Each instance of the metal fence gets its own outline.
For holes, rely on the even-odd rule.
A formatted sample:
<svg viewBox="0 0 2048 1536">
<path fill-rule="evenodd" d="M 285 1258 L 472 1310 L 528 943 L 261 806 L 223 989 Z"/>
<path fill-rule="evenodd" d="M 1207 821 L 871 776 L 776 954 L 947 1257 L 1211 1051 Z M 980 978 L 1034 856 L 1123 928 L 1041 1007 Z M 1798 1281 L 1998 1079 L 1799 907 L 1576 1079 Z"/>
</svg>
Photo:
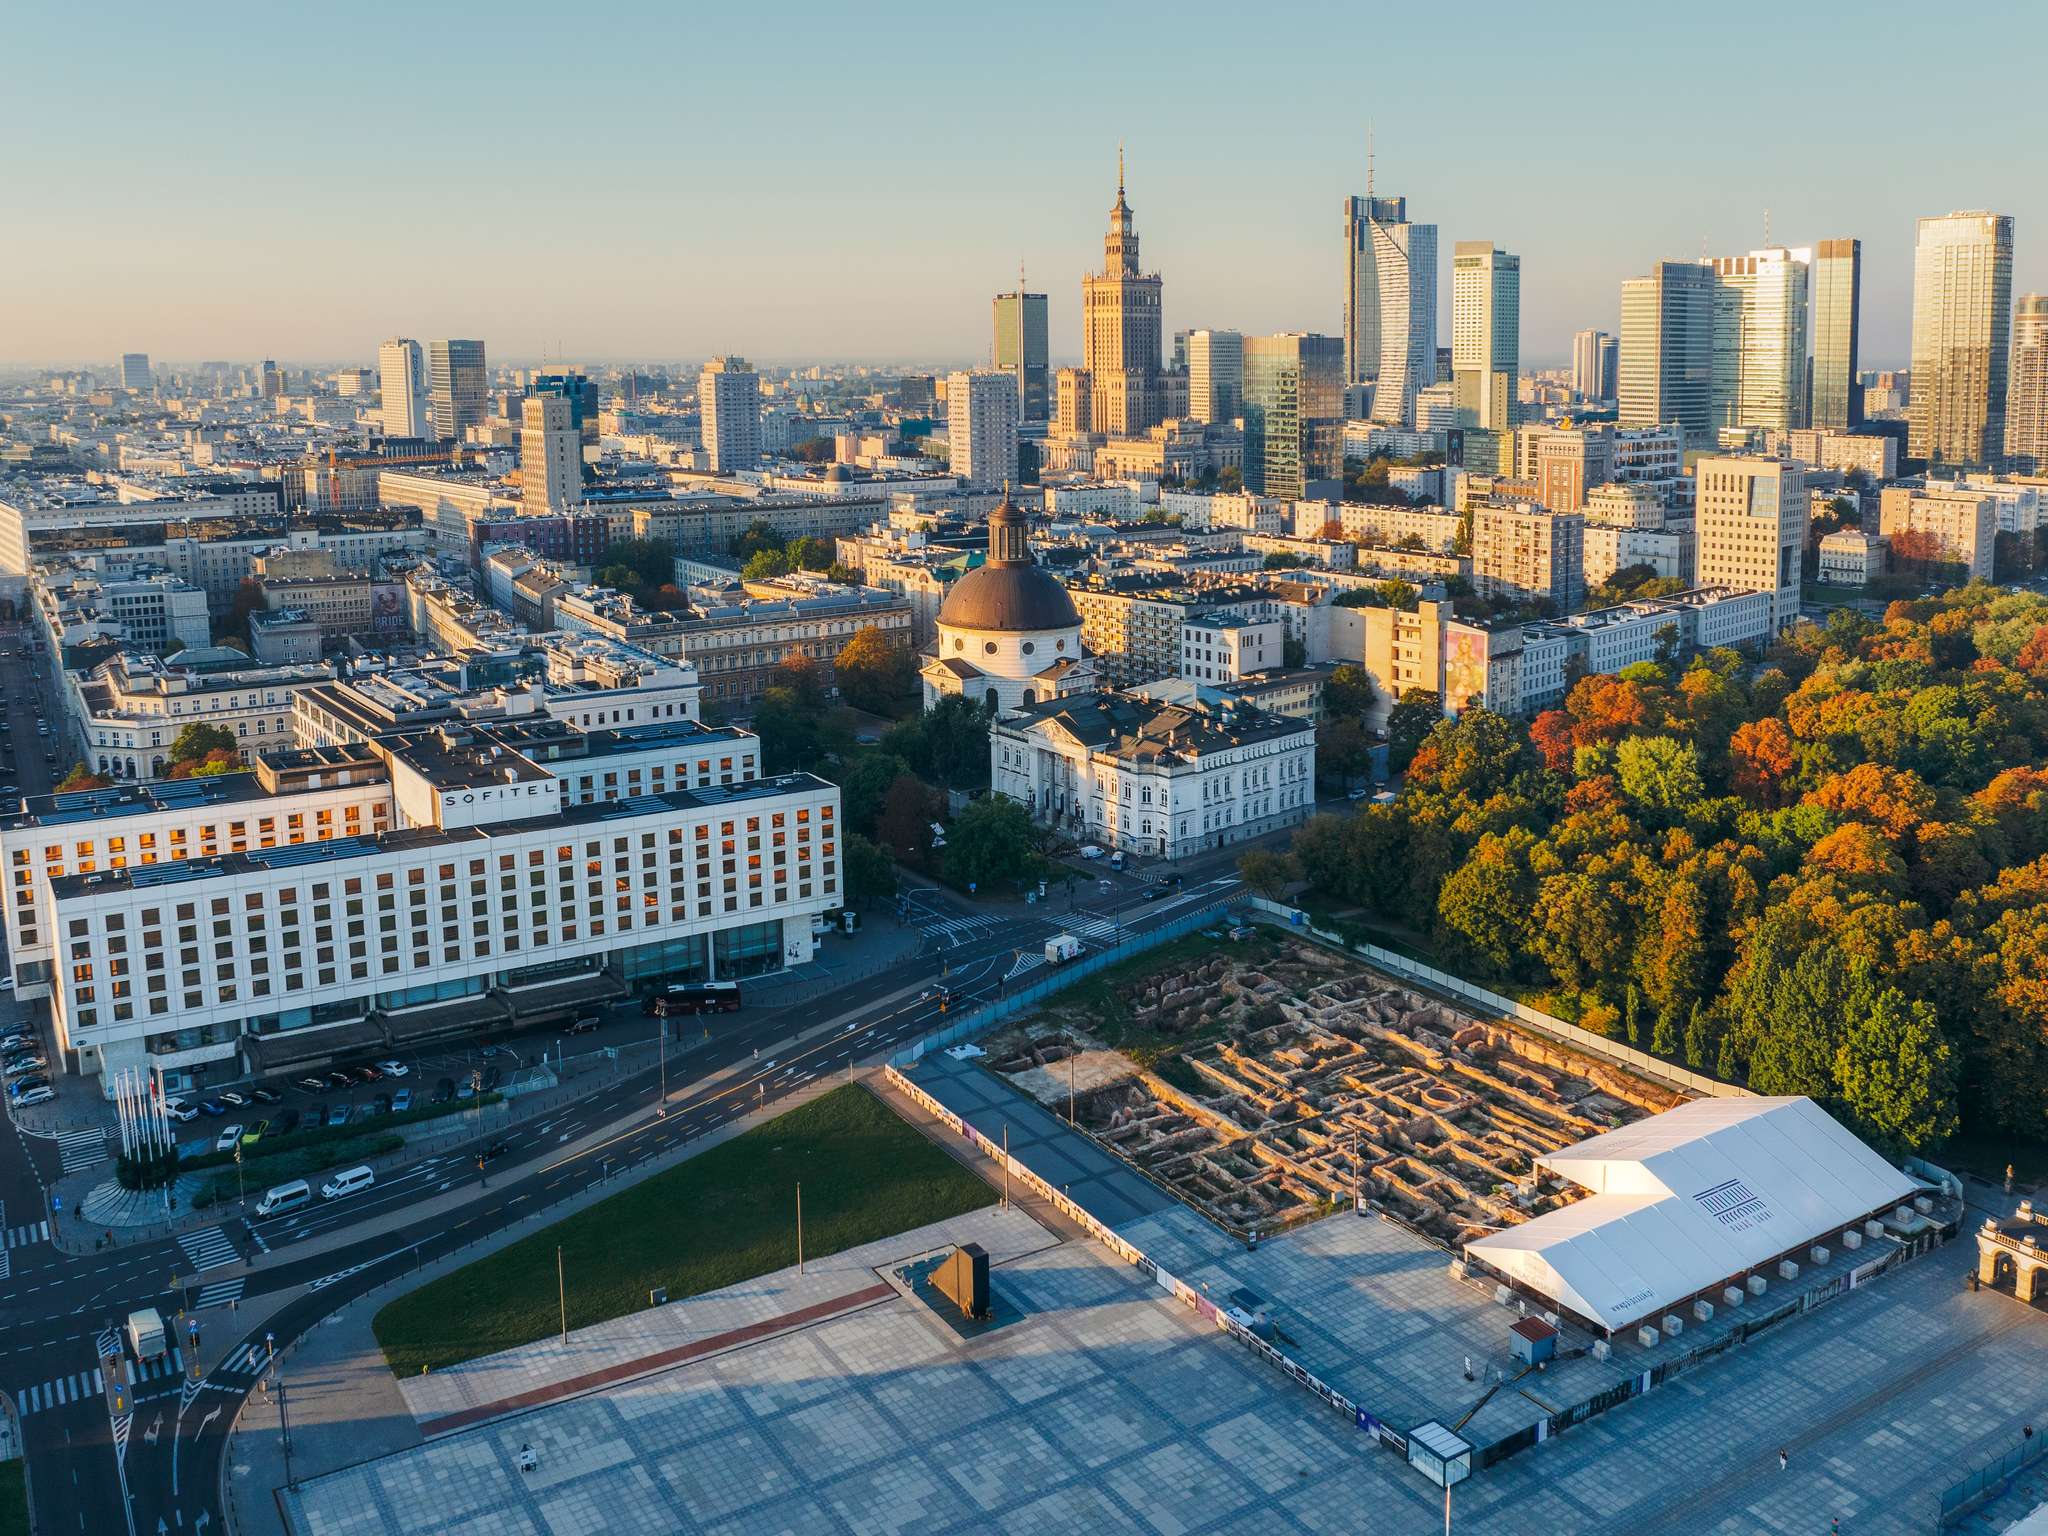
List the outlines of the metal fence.
<svg viewBox="0 0 2048 1536">
<path fill-rule="evenodd" d="M 1956 1483 L 1941 1494 L 1936 1531 L 1946 1530 L 1978 1506 L 2006 1492 L 2017 1474 L 2048 1453 L 2048 1435 L 2030 1435 L 2008 1451 Z"/>
<path fill-rule="evenodd" d="M 1688 1069 L 1570 1023 L 1414 959 L 1370 943 L 1348 943 L 1341 935 L 1313 927 L 1303 911 L 1255 897 L 1246 897 L 1242 905 L 1255 916 L 1305 932 L 1320 941 L 1362 957 L 1381 970 L 1467 1002 L 1488 1013 L 1519 1022 L 1591 1054 L 1687 1092 L 1713 1096 L 1751 1096 L 1750 1090 Z"/>
<path fill-rule="evenodd" d="M 1122 936 L 1110 946 L 1031 973 L 1036 979 L 1007 991 L 1000 998 L 977 1005 L 961 1015 L 956 1023 L 920 1039 L 890 1058 L 889 1066 L 901 1068 L 914 1064 L 926 1053 L 969 1039 L 1004 1020 L 1030 1010 L 1048 996 L 1128 958 L 1191 933 L 1213 921 L 1218 908 L 1239 904 L 1245 899 L 1239 892 L 1214 897 L 1157 927 Z"/>
</svg>

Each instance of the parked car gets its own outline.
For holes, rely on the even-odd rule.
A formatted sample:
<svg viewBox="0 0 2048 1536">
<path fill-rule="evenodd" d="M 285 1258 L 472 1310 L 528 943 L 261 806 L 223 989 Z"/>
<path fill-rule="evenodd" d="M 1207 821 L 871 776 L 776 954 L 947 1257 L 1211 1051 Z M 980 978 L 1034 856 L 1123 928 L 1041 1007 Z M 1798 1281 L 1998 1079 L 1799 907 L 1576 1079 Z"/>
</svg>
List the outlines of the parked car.
<svg viewBox="0 0 2048 1536">
<path fill-rule="evenodd" d="M 168 1116 L 179 1123 L 187 1123 L 198 1118 L 198 1110 L 180 1098 L 174 1096 L 163 1099 L 163 1108 Z"/>
<path fill-rule="evenodd" d="M 455 1086 L 452 1079 L 443 1076 L 437 1082 L 433 1097 L 433 1103 L 444 1103 L 452 1099 L 455 1093 Z"/>
<path fill-rule="evenodd" d="M 476 1090 L 474 1079 L 470 1077 L 464 1077 L 456 1087 L 455 1097 L 459 1100 L 466 1100 L 475 1096 Z"/>
<path fill-rule="evenodd" d="M 347 1071 L 335 1070 L 326 1074 L 325 1080 L 328 1087 L 335 1089 L 346 1089 L 354 1086 L 354 1079 Z"/>
<path fill-rule="evenodd" d="M 326 1124 L 331 1127 L 339 1127 L 347 1124 L 350 1116 L 350 1106 L 346 1104 L 339 1104 L 331 1107 L 328 1112 Z"/>
<path fill-rule="evenodd" d="M 355 1084 L 364 1085 L 378 1081 L 382 1075 L 376 1067 L 368 1065 L 364 1065 L 353 1069 L 352 1076 Z"/>
<path fill-rule="evenodd" d="M 240 1144 L 245 1147 L 250 1147 L 259 1143 L 270 1129 L 270 1122 L 266 1120 L 259 1120 L 245 1129 L 240 1139 Z"/>
<path fill-rule="evenodd" d="M 252 1101 L 245 1093 L 237 1090 L 225 1090 L 218 1094 L 218 1098 L 224 1103 L 233 1108 L 239 1109 L 248 1107 Z"/>
<path fill-rule="evenodd" d="M 288 1135 L 297 1129 L 301 1122 L 301 1114 L 297 1108 L 285 1108 L 271 1122 L 272 1131 L 279 1136 Z"/>
<path fill-rule="evenodd" d="M 16 1030 L 0 1038 L 0 1051 L 11 1051 L 31 1047 L 37 1043 L 37 1038 L 32 1032 Z"/>
<path fill-rule="evenodd" d="M 593 1032 L 599 1027 L 601 1020 L 597 1015 L 585 1015 L 575 1019 L 565 1030 L 566 1035 L 577 1035 Z"/>
<path fill-rule="evenodd" d="M 374 1100 L 374 1113 L 380 1116 L 388 1115 L 391 1111 L 392 1103 L 392 1096 L 387 1093 L 379 1093 Z"/>
<path fill-rule="evenodd" d="M 14 1078 L 47 1071 L 48 1063 L 46 1059 L 38 1055 L 25 1054 L 7 1058 L 4 1067 L 5 1077 Z"/>
<path fill-rule="evenodd" d="M 323 1077 L 309 1076 L 295 1081 L 294 1086 L 301 1091 L 310 1094 L 317 1094 L 325 1092 L 329 1086 Z"/>
<path fill-rule="evenodd" d="M 228 1125 L 222 1129 L 215 1142 L 215 1152 L 231 1152 L 241 1141 L 244 1127 L 238 1123 Z"/>
<path fill-rule="evenodd" d="M 16 1106 L 24 1108 L 49 1102 L 56 1098 L 53 1089 L 46 1084 L 39 1084 L 16 1096 L 14 1100 Z"/>
<path fill-rule="evenodd" d="M 391 1113 L 397 1114 L 407 1112 L 412 1106 L 412 1095 L 410 1089 L 401 1089 L 392 1097 Z"/>
<path fill-rule="evenodd" d="M 1096 860 L 1104 857 L 1104 851 L 1099 845 L 1089 844 L 1083 846 L 1078 850 L 1079 856 L 1085 860 Z"/>
<path fill-rule="evenodd" d="M 255 1102 L 265 1104 L 275 1104 L 281 1102 L 281 1095 L 276 1089 L 266 1086 L 257 1086 L 249 1090 L 250 1096 Z"/>
<path fill-rule="evenodd" d="M 397 1078 L 403 1078 L 409 1074 L 409 1067 L 401 1061 L 394 1059 L 379 1062 L 375 1064 L 378 1070 L 385 1076 Z"/>
<path fill-rule="evenodd" d="M 222 1103 L 213 1099 L 206 1099 L 200 1105 L 201 1110 L 207 1117 L 217 1118 L 225 1116 L 228 1108 Z"/>
<path fill-rule="evenodd" d="M 18 1104 L 29 1094 L 40 1088 L 50 1087 L 47 1077 L 39 1076 L 32 1076 L 19 1079 L 7 1085 L 9 1096 Z"/>
</svg>

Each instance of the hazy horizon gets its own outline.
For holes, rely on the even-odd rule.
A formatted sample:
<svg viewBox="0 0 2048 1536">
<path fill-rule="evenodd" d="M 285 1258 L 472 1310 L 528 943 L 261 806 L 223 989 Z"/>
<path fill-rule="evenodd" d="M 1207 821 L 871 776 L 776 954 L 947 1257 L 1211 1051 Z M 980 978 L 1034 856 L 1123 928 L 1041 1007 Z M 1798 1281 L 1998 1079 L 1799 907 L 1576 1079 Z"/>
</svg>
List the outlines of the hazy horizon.
<svg viewBox="0 0 2048 1536">
<path fill-rule="evenodd" d="M 8 122 L 15 143 L 15 238 L 0 261 L 0 365 L 99 366 L 132 349 L 165 363 L 218 359 L 369 365 L 387 335 L 483 337 L 494 362 L 684 362 L 731 350 L 770 364 L 967 365 L 986 355 L 990 296 L 1026 278 L 1049 296 L 1054 357 L 1077 358 L 1082 273 L 1098 265 L 1122 138 L 1145 265 L 1164 277 L 1165 326 L 1341 332 L 1341 201 L 1365 190 L 1366 125 L 1376 125 L 1378 187 L 1439 228 L 1447 310 L 1451 244 L 1486 238 L 1522 256 L 1524 366 L 1562 366 L 1575 329 L 1618 329 L 1619 282 L 1659 260 L 1745 251 L 1771 242 L 1865 241 L 1864 366 L 1905 364 L 1915 217 L 1981 206 L 2016 218 L 2013 295 L 2048 289 L 2048 111 L 2018 69 L 2041 18 L 2014 4 L 1943 16 L 1931 33 L 1920 9 L 1816 4 L 1774 16 L 1769 36 L 1601 3 L 1565 19 L 1484 6 L 1450 31 L 1438 16 L 1303 5 L 1247 31 L 1237 14 L 1201 5 L 1155 16 L 1054 4 L 1011 31 L 959 29 L 956 12 L 894 5 L 857 16 L 801 2 L 764 33 L 736 14 L 688 18 L 629 0 L 595 26 L 538 5 L 433 11 L 365 3 L 342 16 L 220 5 L 210 19 L 122 4 L 86 49 L 72 17 L 47 6 L 17 20 Z"/>
</svg>

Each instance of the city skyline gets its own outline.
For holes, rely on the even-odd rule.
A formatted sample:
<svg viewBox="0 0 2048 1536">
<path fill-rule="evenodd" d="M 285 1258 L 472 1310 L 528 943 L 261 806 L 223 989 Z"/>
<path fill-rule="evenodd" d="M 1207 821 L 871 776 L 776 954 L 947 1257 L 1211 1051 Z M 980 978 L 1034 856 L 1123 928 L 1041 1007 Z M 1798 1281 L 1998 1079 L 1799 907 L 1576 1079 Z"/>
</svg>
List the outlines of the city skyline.
<svg viewBox="0 0 2048 1536">
<path fill-rule="evenodd" d="M 332 70 L 295 85 L 290 111 L 251 117 L 241 91 L 301 58 L 312 38 L 296 20 L 194 30 L 138 11 L 92 61 L 103 110 L 72 122 L 55 15 L 25 20 L 13 126 L 45 147 L 18 169 L 17 205 L 30 229 L 126 231 L 105 241 L 32 237 L 11 250 L 0 302 L 0 364 L 105 363 L 132 349 L 169 363 L 216 357 L 368 362 L 389 335 L 483 337 L 494 360 L 695 360 L 737 349 L 761 361 L 987 362 L 989 296 L 1011 285 L 1020 260 L 1047 294 L 1053 363 L 1080 357 L 1080 287 L 1114 194 L 1116 139 L 1129 144 L 1129 194 L 1147 240 L 1147 268 L 1167 278 L 1165 328 L 1343 334 L 1341 266 L 1332 241 L 1346 198 L 1364 193 L 1367 123 L 1376 124 L 1379 175 L 1444 242 L 1487 238 L 1523 257 L 1523 360 L 1562 366 L 1577 329 L 1617 330 L 1619 282 L 1656 262 L 1851 236 L 1864 241 L 1863 366 L 1903 366 L 1908 350 L 1914 221 L 1955 208 L 1988 207 L 2015 218 L 2014 295 L 2048 288 L 2048 244 L 2029 241 L 2048 209 L 2022 148 L 2040 140 L 2040 108 L 2012 93 L 1987 93 L 1969 122 L 1920 117 L 1889 132 L 1882 107 L 1805 115 L 1795 138 L 1767 113 L 1731 114 L 1708 141 L 1682 103 L 1740 67 L 1741 100 L 1808 99 L 1816 59 L 1844 85 L 1904 83 L 1869 14 L 1823 5 L 1785 19 L 1786 45 L 1766 56 L 1665 18 L 1606 8 L 1573 33 L 1571 67 L 1621 134 L 1575 127 L 1538 159 L 1546 60 L 1562 68 L 1562 42 L 1541 19 L 1503 13 L 1458 65 L 1482 110 L 1441 113 L 1430 70 L 1403 71 L 1317 116 L 1314 129 L 1254 115 L 1183 124 L 1183 82 L 1204 67 L 1258 74 L 1294 54 L 1305 27 L 1330 44 L 1428 52 L 1443 41 L 1425 18 L 1314 11 L 1248 38 L 1208 25 L 1168 39 L 1134 15 L 1091 21 L 1099 48 L 1074 60 L 1054 24 L 1022 39 L 994 65 L 1001 79 L 1051 103 L 1101 92 L 1131 56 L 1145 62 L 1118 85 L 1121 115 L 1048 113 L 1027 137 L 993 115 L 950 130 L 941 97 L 847 90 L 901 71 L 966 78 L 990 67 L 965 41 L 909 25 L 870 27 L 800 10 L 810 45 L 786 59 L 734 22 L 624 12 L 607 32 L 550 21 L 485 29 L 471 12 L 420 20 L 421 46 L 393 56 L 370 25 L 319 39 Z M 1916 89 L 1974 70 L 2027 15 L 2014 5 L 1955 18 L 1914 57 Z M 504 163 L 530 184 L 568 187 L 559 240 L 479 242 Z M 605 108 L 563 136 L 558 113 L 521 110 L 537 93 L 602 89 Z M 140 143 L 178 143 L 176 167 L 152 174 Z M 339 201 L 365 216 L 313 227 L 307 212 Z M 804 223 L 775 233 L 791 187 L 803 189 Z M 692 73 L 686 58 L 717 49 L 733 68 Z M 1642 71 L 1629 62 L 1656 49 L 1677 53 L 1668 70 Z M 1439 273 L 1439 331 L 1447 331 L 1449 276 Z M 741 224 L 702 210 L 761 208 Z M 946 211 L 944 239 L 927 235 L 935 205 Z M 820 262 L 817 230 L 844 232 Z"/>
</svg>

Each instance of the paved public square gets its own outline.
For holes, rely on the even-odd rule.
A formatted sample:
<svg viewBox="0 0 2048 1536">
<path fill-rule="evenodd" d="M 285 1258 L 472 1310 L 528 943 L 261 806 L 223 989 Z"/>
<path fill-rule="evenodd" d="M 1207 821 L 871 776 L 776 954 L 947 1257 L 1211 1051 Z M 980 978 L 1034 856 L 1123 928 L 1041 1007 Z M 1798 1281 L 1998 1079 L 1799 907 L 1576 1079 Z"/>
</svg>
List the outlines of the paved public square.
<svg viewBox="0 0 2048 1536">
<path fill-rule="evenodd" d="M 836 1257 L 824 1274 L 771 1276 L 645 1315 L 459 1369 L 445 1382 L 407 1384 L 409 1404 L 433 1439 L 303 1483 L 289 1506 L 300 1536 L 490 1532 L 1160 1532 L 1433 1532 L 1442 1528 L 1442 1496 L 1352 1425 L 1094 1243 L 1051 1233 L 1017 1210 L 980 1212 Z M 1971 1246 L 1959 1241 L 1684 1374 L 1671 1383 L 1475 1475 L 1455 1493 L 1455 1529 L 1480 1532 L 1828 1532 L 1928 1532 L 1940 1489 L 2017 1441 L 2022 1423 L 2048 1422 L 2048 1319 L 2000 1295 L 1965 1290 Z M 1478 1296 L 1465 1317 L 1434 1316 L 1443 1256 L 1405 1257 L 1406 1234 L 1345 1214 L 1245 1253 L 1181 1208 L 1146 1200 L 1124 1228 L 1185 1278 L 1253 1287 L 1319 1368 L 1429 1393 L 1460 1330 L 1491 1332 L 1500 1309 Z M 966 1341 L 891 1282 L 900 1261 L 969 1236 L 991 1248 L 993 1288 L 1019 1320 Z M 456 1414 L 663 1344 L 665 1339 L 712 1340 L 717 1353 L 443 1433 Z M 749 1343 L 727 1325 L 824 1294 L 853 1299 L 870 1289 L 878 1298 Z M 1085 1148 L 1066 1147 L 1077 1177 L 1096 1179 Z M 1314 1340 L 1296 1330 L 1308 1311 L 1324 1319 Z M 1067 1134 L 1056 1120 L 1025 1133 L 1034 1140 Z M 1442 1338 L 1424 1362 L 1412 1341 Z"/>
</svg>

